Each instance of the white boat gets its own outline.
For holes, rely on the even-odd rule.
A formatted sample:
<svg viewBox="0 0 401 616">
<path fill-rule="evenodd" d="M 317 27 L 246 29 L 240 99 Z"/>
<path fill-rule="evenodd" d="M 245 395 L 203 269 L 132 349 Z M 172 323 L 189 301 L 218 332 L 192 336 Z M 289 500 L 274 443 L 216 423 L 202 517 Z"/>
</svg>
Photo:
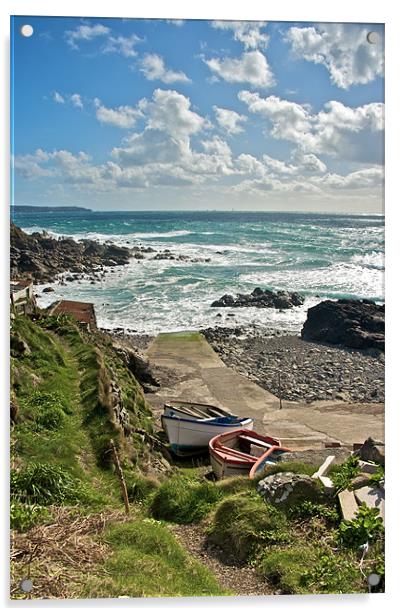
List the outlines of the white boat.
<svg viewBox="0 0 401 616">
<path fill-rule="evenodd" d="M 178 456 L 187 456 L 196 454 L 208 449 L 209 441 L 216 435 L 244 428 L 253 429 L 253 418 L 241 418 L 212 405 L 194 403 L 179 401 L 172 401 L 165 404 L 164 413 L 161 418 L 162 425 L 167 435 L 171 450 Z"/>
</svg>

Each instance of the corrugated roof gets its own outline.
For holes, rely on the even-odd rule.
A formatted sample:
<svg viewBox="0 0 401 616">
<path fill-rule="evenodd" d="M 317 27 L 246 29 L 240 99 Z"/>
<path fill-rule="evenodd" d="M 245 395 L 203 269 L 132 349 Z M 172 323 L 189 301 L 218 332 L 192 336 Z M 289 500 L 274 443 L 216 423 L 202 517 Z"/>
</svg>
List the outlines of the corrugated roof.
<svg viewBox="0 0 401 616">
<path fill-rule="evenodd" d="M 78 321 L 82 323 L 86 323 L 94 327 L 97 327 L 96 321 L 96 317 L 93 303 L 80 302 L 76 301 L 65 300 L 61 300 L 55 307 L 51 312 L 51 314 L 65 314 L 74 317 Z"/>
</svg>

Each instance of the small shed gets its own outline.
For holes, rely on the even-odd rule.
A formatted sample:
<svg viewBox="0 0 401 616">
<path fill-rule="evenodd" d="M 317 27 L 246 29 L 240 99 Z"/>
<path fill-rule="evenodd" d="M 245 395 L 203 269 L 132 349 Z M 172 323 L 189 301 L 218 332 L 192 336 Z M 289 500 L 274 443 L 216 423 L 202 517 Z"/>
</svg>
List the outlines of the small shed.
<svg viewBox="0 0 401 616">
<path fill-rule="evenodd" d="M 50 315 L 57 315 L 62 314 L 71 316 L 77 320 L 80 325 L 90 332 L 97 329 L 96 315 L 93 303 L 82 302 L 66 300 L 61 300 L 54 305 L 50 310 Z"/>
</svg>

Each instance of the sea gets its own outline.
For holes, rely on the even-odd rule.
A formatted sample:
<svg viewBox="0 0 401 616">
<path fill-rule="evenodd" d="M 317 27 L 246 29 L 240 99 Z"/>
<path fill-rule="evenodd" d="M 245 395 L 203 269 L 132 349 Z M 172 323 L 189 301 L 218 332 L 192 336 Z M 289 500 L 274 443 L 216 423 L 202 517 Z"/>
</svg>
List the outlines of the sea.
<svg viewBox="0 0 401 616">
<path fill-rule="evenodd" d="M 254 326 L 285 333 L 298 334 L 306 318 L 307 309 L 324 299 L 353 298 L 384 302 L 384 218 L 380 215 L 354 215 L 311 213 L 191 211 L 77 211 L 13 212 L 13 221 L 28 233 L 45 230 L 54 237 L 69 236 L 77 240 L 86 238 L 132 248 L 142 246 L 161 251 L 168 249 L 176 256 L 185 255 L 189 260 L 154 260 L 152 252 L 143 260 L 132 259 L 128 265 L 106 268 L 106 275 L 102 281 L 91 284 L 90 278 L 65 284 L 51 283 L 54 292 L 43 294 L 42 289 L 50 284 L 36 286 L 39 305 L 44 307 L 60 298 L 94 302 L 99 326 L 108 329 L 122 328 L 126 331 L 153 335 L 159 332 L 191 330 L 217 326 L 225 327 Z M 212 308 L 211 303 L 225 294 L 250 293 L 256 286 L 265 289 L 295 291 L 305 295 L 304 306 L 285 310 L 248 308 Z"/>
</svg>

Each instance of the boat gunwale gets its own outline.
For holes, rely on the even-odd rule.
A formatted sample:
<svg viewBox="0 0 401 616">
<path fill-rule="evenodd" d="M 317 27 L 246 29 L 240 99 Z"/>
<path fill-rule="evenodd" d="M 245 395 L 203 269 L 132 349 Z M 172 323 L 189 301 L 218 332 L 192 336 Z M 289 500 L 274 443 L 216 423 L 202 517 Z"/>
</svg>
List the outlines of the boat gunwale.
<svg viewBox="0 0 401 616">
<path fill-rule="evenodd" d="M 222 422 L 217 423 L 215 420 L 219 418 L 201 419 L 189 419 L 178 417 L 171 416 L 163 414 L 161 417 L 161 421 L 168 419 L 174 421 L 178 421 L 200 425 L 208 425 L 220 427 L 231 427 L 244 426 L 249 425 L 249 423 L 253 422 L 253 418 L 238 418 L 238 421 L 230 423 L 226 423 Z M 215 436 L 220 436 L 219 434 Z"/>
</svg>

